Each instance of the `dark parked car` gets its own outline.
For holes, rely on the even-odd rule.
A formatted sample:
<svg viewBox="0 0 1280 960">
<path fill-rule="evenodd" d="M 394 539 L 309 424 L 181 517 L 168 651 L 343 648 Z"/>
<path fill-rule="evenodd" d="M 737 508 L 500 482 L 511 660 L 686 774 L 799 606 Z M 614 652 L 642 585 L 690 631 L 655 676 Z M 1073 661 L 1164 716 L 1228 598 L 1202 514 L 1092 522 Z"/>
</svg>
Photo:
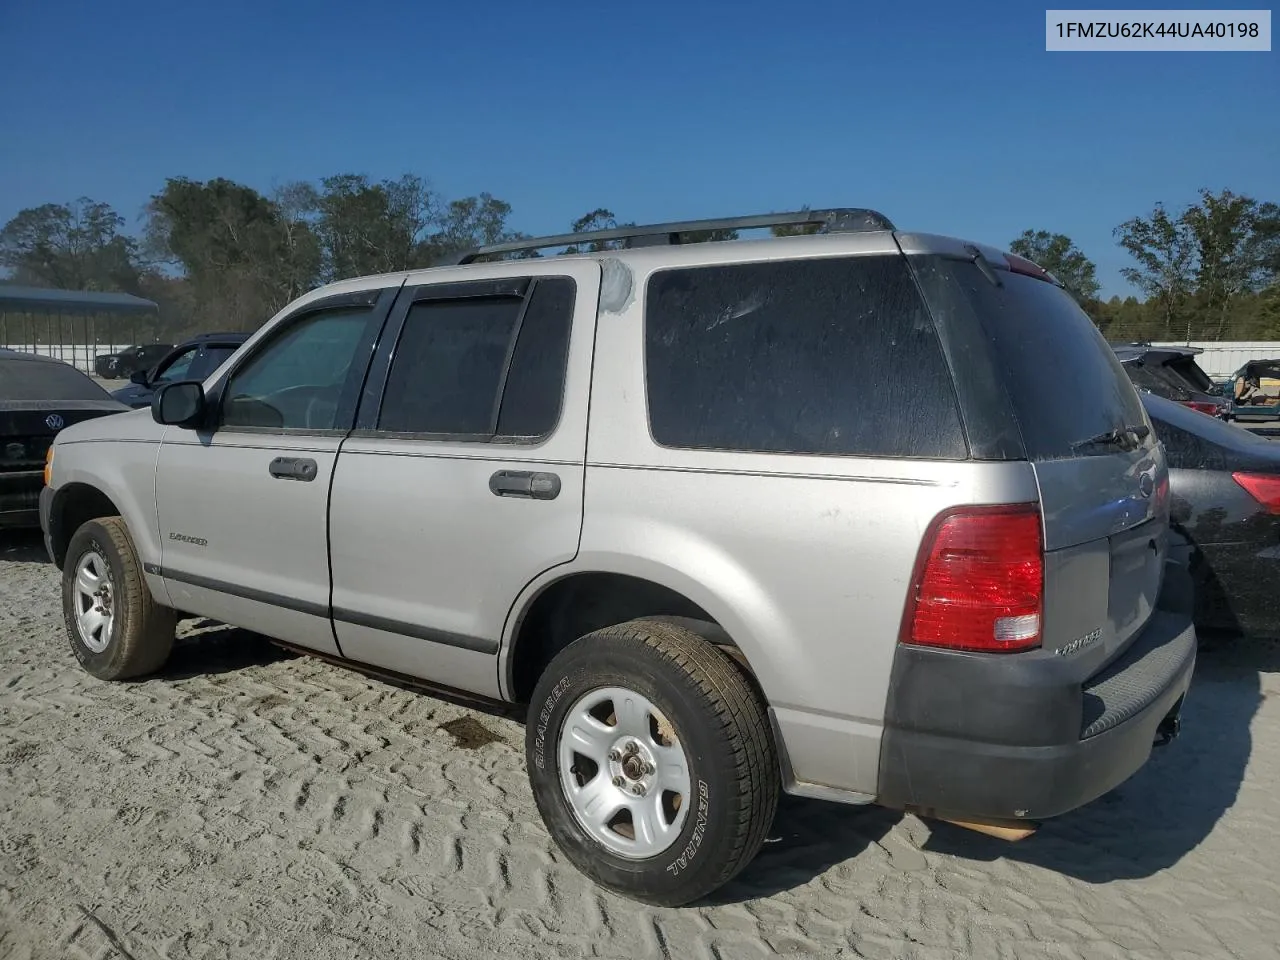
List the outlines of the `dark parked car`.
<svg viewBox="0 0 1280 960">
<path fill-rule="evenodd" d="M 149 369 L 168 354 L 173 349 L 173 345 L 166 342 L 131 346 L 117 353 L 97 355 L 94 361 L 95 375 L 105 379 L 117 379 L 131 376 L 136 371 Z"/>
<path fill-rule="evenodd" d="M 86 375 L 69 364 L 47 357 L 5 350 L 0 352 L 0 527 L 39 527 L 38 500 L 43 485 L 46 452 L 55 435 L 65 426 L 88 419 L 126 411 L 127 407 L 114 399 Z"/>
<path fill-rule="evenodd" d="M 1195 361 L 1195 356 L 1202 352 L 1201 348 L 1170 346 L 1153 346 L 1149 344 L 1119 344 L 1112 347 L 1133 383 L 1140 389 L 1181 404 L 1199 412 L 1221 419 L 1230 419 L 1232 402 L 1220 392 L 1220 388 Z"/>
<path fill-rule="evenodd" d="M 150 369 L 137 371 L 131 375 L 131 384 L 112 392 L 112 396 L 134 408 L 148 406 L 156 388 L 161 384 L 183 380 L 203 380 L 237 350 L 250 335 L 245 333 L 209 333 L 192 338 L 175 347 Z"/>
<path fill-rule="evenodd" d="M 1188 539 L 1194 548 L 1192 571 L 1196 579 L 1196 621 L 1200 634 L 1280 636 L 1280 605 L 1275 601 L 1280 587 L 1280 442 L 1199 414 L 1184 406 L 1144 392 L 1141 396 L 1158 437 L 1164 444 L 1170 468 L 1171 525 Z"/>
</svg>

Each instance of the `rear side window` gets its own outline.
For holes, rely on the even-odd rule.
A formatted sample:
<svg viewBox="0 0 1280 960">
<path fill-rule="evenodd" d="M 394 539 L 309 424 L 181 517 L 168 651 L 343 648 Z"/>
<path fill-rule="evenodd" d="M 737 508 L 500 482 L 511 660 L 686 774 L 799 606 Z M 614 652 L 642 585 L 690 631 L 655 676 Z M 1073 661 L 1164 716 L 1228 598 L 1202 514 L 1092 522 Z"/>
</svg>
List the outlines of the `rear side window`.
<svg viewBox="0 0 1280 960">
<path fill-rule="evenodd" d="M 1114 428 L 1147 422 L 1137 393 L 1115 354 L 1089 318 L 1063 289 L 1042 280 L 1002 270 L 994 272 L 1000 285 L 993 284 L 973 262 L 933 256 L 911 258 L 933 314 L 965 322 L 980 322 L 994 348 L 996 362 L 1012 404 L 1028 456 L 1035 461 L 1079 456 L 1076 445 Z"/>
<path fill-rule="evenodd" d="M 650 428 L 657 444 L 682 448 L 831 455 L 964 459 L 968 452 L 951 381 L 931 319 L 902 256 L 861 256 L 673 269 L 654 273 L 647 285 L 645 363 Z"/>
<path fill-rule="evenodd" d="M 225 388 L 221 417 L 222 425 L 229 428 L 306 429 L 339 429 L 339 402 L 353 372 L 360 342 L 367 336 L 374 315 L 371 309 L 321 311 L 293 321 L 257 351 L 231 375 Z"/>
<path fill-rule="evenodd" d="M 526 298 L 512 296 L 420 301 L 411 306 L 391 364 L 377 426 L 380 431 L 478 438 L 538 438 L 552 433 L 560 414 L 576 284 L 567 277 L 538 278 Z"/>
</svg>

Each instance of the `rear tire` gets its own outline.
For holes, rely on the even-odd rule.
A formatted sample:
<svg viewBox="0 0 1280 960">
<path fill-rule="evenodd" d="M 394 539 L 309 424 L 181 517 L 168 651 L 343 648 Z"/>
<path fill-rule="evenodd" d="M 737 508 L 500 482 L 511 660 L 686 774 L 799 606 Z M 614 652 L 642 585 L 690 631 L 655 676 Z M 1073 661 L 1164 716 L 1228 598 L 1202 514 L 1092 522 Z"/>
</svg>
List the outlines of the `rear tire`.
<svg viewBox="0 0 1280 960">
<path fill-rule="evenodd" d="M 678 906 L 702 898 L 731 880 L 757 853 L 773 820 L 781 787 L 777 754 L 764 705 L 738 664 L 682 626 L 653 620 L 637 620 L 592 632 L 569 645 L 554 658 L 534 689 L 526 731 L 526 750 L 531 787 L 546 828 L 573 864 L 598 885 L 630 898 L 659 906 Z"/>
<path fill-rule="evenodd" d="M 87 521 L 72 536 L 65 559 L 62 582 L 64 620 L 72 651 L 88 673 L 102 680 L 121 680 L 153 673 L 165 664 L 173 645 L 176 626 L 176 611 L 156 603 L 143 578 L 141 564 L 122 518 L 108 517 Z"/>
</svg>

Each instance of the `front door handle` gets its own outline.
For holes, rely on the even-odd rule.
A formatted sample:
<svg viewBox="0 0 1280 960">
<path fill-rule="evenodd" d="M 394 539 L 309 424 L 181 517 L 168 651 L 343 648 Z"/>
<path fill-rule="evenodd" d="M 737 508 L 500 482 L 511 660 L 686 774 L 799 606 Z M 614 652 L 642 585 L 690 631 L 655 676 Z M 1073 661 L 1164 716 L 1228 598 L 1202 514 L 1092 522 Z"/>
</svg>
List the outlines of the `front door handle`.
<svg viewBox="0 0 1280 960">
<path fill-rule="evenodd" d="M 296 480 L 307 482 L 314 480 L 318 473 L 318 468 L 316 463 L 312 458 L 278 457 L 271 461 L 269 468 L 270 475 L 275 478 Z"/>
<path fill-rule="evenodd" d="M 536 499 L 551 500 L 558 496 L 561 488 L 560 478 L 554 473 L 504 470 L 493 473 L 489 480 L 489 487 L 492 493 L 501 497 L 509 496 Z"/>
</svg>

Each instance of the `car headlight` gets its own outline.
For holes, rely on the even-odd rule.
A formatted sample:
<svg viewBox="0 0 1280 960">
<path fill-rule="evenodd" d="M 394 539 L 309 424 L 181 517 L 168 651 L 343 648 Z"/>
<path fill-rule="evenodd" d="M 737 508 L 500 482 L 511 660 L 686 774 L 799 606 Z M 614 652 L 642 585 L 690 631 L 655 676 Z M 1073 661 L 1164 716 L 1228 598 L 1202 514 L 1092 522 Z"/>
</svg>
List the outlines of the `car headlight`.
<svg viewBox="0 0 1280 960">
<path fill-rule="evenodd" d="M 46 451 L 45 463 L 43 473 L 43 481 L 46 486 L 51 485 L 51 476 L 55 450 L 52 441 Z"/>
</svg>

